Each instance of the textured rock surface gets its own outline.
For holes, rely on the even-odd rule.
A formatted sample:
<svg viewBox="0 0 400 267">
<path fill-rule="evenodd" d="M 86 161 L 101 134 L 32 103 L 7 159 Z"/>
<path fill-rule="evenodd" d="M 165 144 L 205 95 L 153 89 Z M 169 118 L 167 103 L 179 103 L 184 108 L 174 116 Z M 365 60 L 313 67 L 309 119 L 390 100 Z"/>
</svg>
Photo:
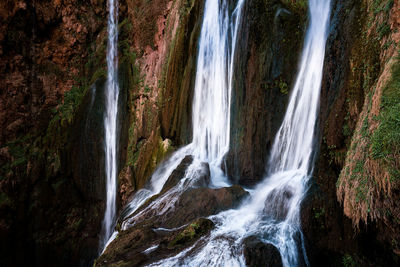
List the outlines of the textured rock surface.
<svg viewBox="0 0 400 267">
<path fill-rule="evenodd" d="M 0 5 L 1 20 L 0 51 L 0 88 L 0 147 L 3 152 L 1 157 L 0 188 L 2 197 L 0 230 L 1 240 L 1 265 L 34 265 L 49 266 L 54 264 L 65 265 L 88 264 L 97 254 L 97 234 L 102 215 L 102 195 L 104 189 L 101 171 L 97 167 L 102 161 L 101 151 L 102 127 L 102 97 L 95 97 L 89 87 L 100 75 L 98 71 L 104 59 L 104 35 L 106 10 L 104 1 L 93 1 L 94 9 L 91 2 L 73 1 L 19 1 L 2 1 Z M 77 108 L 82 101 L 86 104 L 81 109 Z M 86 119 L 89 125 L 82 125 Z M 82 134 L 87 134 L 86 138 L 81 138 Z M 90 159 L 87 163 L 81 159 Z M 97 65 L 93 67 L 95 60 Z"/>
<path fill-rule="evenodd" d="M 136 53 L 140 79 L 138 87 L 130 92 L 130 125 L 126 170 L 131 169 L 131 177 L 126 177 L 134 187 L 135 190 L 142 188 L 158 164 L 175 147 L 189 142 L 191 130 L 191 103 L 195 69 L 197 45 L 204 1 L 173 1 L 157 0 L 146 3 L 142 1 L 133 1 L 128 4 L 129 17 L 132 25 L 132 34 L 129 39 L 134 41 L 131 48 Z M 144 31 L 143 24 L 149 27 L 149 31 Z M 123 198 L 129 198 L 122 193 Z"/>
</svg>

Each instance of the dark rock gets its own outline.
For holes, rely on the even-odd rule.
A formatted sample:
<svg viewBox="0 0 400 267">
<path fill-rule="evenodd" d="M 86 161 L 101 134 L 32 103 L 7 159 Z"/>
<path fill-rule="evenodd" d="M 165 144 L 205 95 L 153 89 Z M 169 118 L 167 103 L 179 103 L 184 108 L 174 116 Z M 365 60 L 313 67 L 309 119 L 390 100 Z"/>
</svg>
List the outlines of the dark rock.
<svg viewBox="0 0 400 267">
<path fill-rule="evenodd" d="M 249 194 L 241 187 L 237 185 L 234 186 L 216 189 L 202 187 L 198 188 L 189 187 L 186 191 L 182 192 L 169 194 L 168 192 L 159 194 L 151 198 L 139 209 L 130 217 L 135 217 L 135 223 L 141 223 L 150 224 L 156 227 L 175 228 L 187 223 L 199 217 L 206 217 L 217 213 L 221 211 L 233 208 L 240 204 Z M 161 214 L 159 211 L 169 205 L 171 205 L 168 210 Z M 152 203 L 157 203 L 157 209 L 152 207 Z"/>
<path fill-rule="evenodd" d="M 209 186 L 211 177 L 210 174 L 210 169 L 209 164 L 205 162 L 201 162 L 200 165 L 200 167 L 195 171 L 194 176 L 194 181 L 191 182 L 191 186 L 196 187 L 205 187 Z"/>
<path fill-rule="evenodd" d="M 207 233 L 214 227 L 214 223 L 211 220 L 203 218 L 201 218 L 196 220 L 191 223 L 182 231 L 168 244 L 168 248 L 171 249 L 176 247 L 180 247 L 187 246 L 192 243 L 200 237 L 205 235 Z"/>
<path fill-rule="evenodd" d="M 154 228 L 148 224 L 138 224 L 131 228 L 120 233 L 117 238 L 109 246 L 102 256 L 95 261 L 95 266 L 108 266 L 115 263 L 119 265 L 140 266 L 150 264 L 162 259 L 175 255 L 184 249 L 192 245 L 201 237 L 208 235 L 211 230 L 214 226 L 214 223 L 208 219 L 200 218 L 193 221 L 183 229 L 162 231 Z"/>
<path fill-rule="evenodd" d="M 169 227 L 176 227 L 182 224 L 190 221 L 198 217 L 206 217 L 220 212 L 221 211 L 237 207 L 249 194 L 238 185 L 229 187 L 216 189 L 206 188 L 192 188 L 184 192 L 179 198 L 175 207 L 175 212 L 171 213 L 168 220 L 164 223 Z"/>
<path fill-rule="evenodd" d="M 263 178 L 268 160 L 270 148 L 283 119 L 289 94 L 295 79 L 297 63 L 305 29 L 305 23 L 307 16 L 306 10 L 301 10 L 285 5 L 280 1 L 251 0 L 244 3 L 243 20 L 238 33 L 240 41 L 237 45 L 235 59 L 231 111 L 230 150 L 226 158 L 227 173 L 234 182 L 246 185 L 253 185 Z"/>
<path fill-rule="evenodd" d="M 261 242 L 257 237 L 251 236 L 244 240 L 243 244 L 244 248 L 244 256 L 246 261 L 246 265 L 250 267 L 261 266 L 265 266 L 276 267 L 283 266 L 281 256 L 279 251 L 276 247 L 271 244 Z"/>
<path fill-rule="evenodd" d="M 270 193 L 265 201 L 265 205 L 264 212 L 271 217 L 276 220 L 281 221 L 285 220 L 285 219 L 290 208 L 291 200 L 293 194 L 290 190 L 290 188 L 286 188 L 285 191 L 278 190 L 274 190 Z"/>
<path fill-rule="evenodd" d="M 189 155 L 187 155 L 181 162 L 178 166 L 171 174 L 164 185 L 162 191 L 161 189 L 161 193 L 163 193 L 167 191 L 171 188 L 177 185 L 178 183 L 184 176 L 188 167 L 192 164 L 193 160 L 193 156 Z"/>
</svg>

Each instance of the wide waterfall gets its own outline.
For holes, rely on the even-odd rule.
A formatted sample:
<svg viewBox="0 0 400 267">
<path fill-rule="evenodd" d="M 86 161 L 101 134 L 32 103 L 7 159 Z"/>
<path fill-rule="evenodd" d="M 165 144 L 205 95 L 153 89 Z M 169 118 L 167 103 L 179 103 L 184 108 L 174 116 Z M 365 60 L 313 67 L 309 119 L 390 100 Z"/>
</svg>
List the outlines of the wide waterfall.
<svg viewBox="0 0 400 267">
<path fill-rule="evenodd" d="M 312 173 L 312 156 L 314 132 L 318 108 L 327 33 L 330 11 L 330 1 L 310 0 L 309 7 L 311 20 L 305 41 L 299 73 L 291 95 L 286 115 L 274 142 L 267 175 L 263 182 L 250 192 L 250 197 L 239 209 L 225 211 L 210 217 L 216 225 L 216 229 L 214 229 L 206 240 L 185 250 L 176 256 L 157 262 L 152 266 L 175 266 L 179 265 L 196 266 L 242 266 L 246 264 L 243 254 L 243 239 L 252 236 L 263 242 L 272 244 L 279 249 L 284 266 L 290 266 L 309 265 L 304 247 L 300 221 L 300 204 L 306 192 L 308 181 Z"/>
<path fill-rule="evenodd" d="M 102 225 L 102 229 L 99 250 L 102 251 L 114 230 L 116 218 L 116 205 L 117 183 L 117 126 L 118 104 L 119 91 L 118 78 L 118 0 L 109 0 L 108 5 L 109 9 L 108 28 L 107 66 L 108 70 L 105 94 L 106 112 L 104 119 L 105 139 L 105 162 L 106 184 L 106 206 L 105 213 Z"/>
</svg>

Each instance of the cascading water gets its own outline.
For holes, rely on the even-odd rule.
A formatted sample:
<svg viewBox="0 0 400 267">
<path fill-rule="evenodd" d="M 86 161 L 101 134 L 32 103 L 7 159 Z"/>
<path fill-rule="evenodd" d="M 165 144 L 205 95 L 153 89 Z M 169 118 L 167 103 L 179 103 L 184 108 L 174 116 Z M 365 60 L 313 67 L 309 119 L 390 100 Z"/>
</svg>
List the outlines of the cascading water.
<svg viewBox="0 0 400 267">
<path fill-rule="evenodd" d="M 229 7 L 226 1 L 206 0 L 202 29 L 200 38 L 193 105 L 192 119 L 193 123 L 193 138 L 192 143 L 180 149 L 168 160 L 161 165 L 151 177 L 149 185 L 136 193 L 123 214 L 125 219 L 133 213 L 150 197 L 160 192 L 164 184 L 172 172 L 186 155 L 193 155 L 195 158 L 189 173 L 196 174 L 196 168 L 200 166 L 200 162 L 208 162 L 210 167 L 212 184 L 219 187 L 229 185 L 226 177 L 220 167 L 224 156 L 229 148 L 230 103 L 232 84 L 233 61 L 239 24 L 244 0 L 239 0 L 233 12 L 229 14 Z M 185 186 L 180 182 L 181 188 L 179 185 L 164 196 L 157 202 L 167 201 L 167 206 L 172 206 L 180 193 L 184 191 L 190 183 Z M 123 221 L 122 229 L 126 229 L 135 223 L 135 216 Z M 156 209 L 158 205 L 154 203 L 147 209 Z"/>
<path fill-rule="evenodd" d="M 118 30 L 117 26 L 118 18 L 118 0 L 109 0 L 108 4 L 109 9 L 108 28 L 107 66 L 108 70 L 105 94 L 106 112 L 104 119 L 105 139 L 105 162 L 106 184 L 106 205 L 104 217 L 102 224 L 102 230 L 100 240 L 100 251 L 102 251 L 114 231 L 113 229 L 115 225 L 116 218 L 117 162 L 117 126 L 118 104 L 119 91 L 118 78 L 118 51 L 117 47 L 118 37 Z"/>
<path fill-rule="evenodd" d="M 284 266 L 309 265 L 305 252 L 300 224 L 300 204 L 306 192 L 308 181 L 312 173 L 312 155 L 314 130 L 316 121 L 330 9 L 330 1 L 309 0 L 310 25 L 306 36 L 299 73 L 291 95 L 287 111 L 273 145 L 266 178 L 253 190 L 249 190 L 250 196 L 238 209 L 225 211 L 210 217 L 216 226 L 209 236 L 202 238 L 191 247 L 174 256 L 152 264 L 154 266 L 174 266 L 178 265 L 199 266 L 242 266 L 246 264 L 243 254 L 243 242 L 245 238 L 253 236 L 266 243 L 270 243 L 279 249 Z M 210 164 L 212 186 L 225 186 L 227 182 L 220 167 L 223 157 L 228 150 L 229 139 L 230 101 L 232 82 L 233 56 L 235 52 L 236 38 L 242 7 L 245 0 L 239 0 L 235 9 L 230 18 L 227 5 L 223 1 L 207 0 L 200 39 L 193 109 L 193 143 L 180 149 L 154 173 L 148 187 L 137 192 L 130 204 L 123 227 L 125 229 L 135 224 L 137 219 L 149 209 L 156 210 L 159 216 L 171 208 L 180 194 L 191 185 L 190 181 L 196 179 L 196 169 L 200 166 L 199 162 L 206 161 Z M 186 172 L 185 177 L 174 187 L 152 202 L 134 216 L 128 217 L 149 197 L 160 192 L 166 180 L 182 159 L 187 154 L 193 154 L 195 159 Z"/>
<path fill-rule="evenodd" d="M 288 266 L 309 265 L 303 244 L 300 222 L 300 204 L 306 192 L 307 184 L 312 172 L 312 160 L 313 138 L 318 108 L 326 41 L 330 10 L 330 0 L 309 0 L 309 7 L 311 20 L 305 41 L 299 73 L 292 93 L 284 120 L 278 132 L 271 152 L 268 173 L 264 181 L 251 191 L 249 199 L 245 201 L 239 209 L 225 211 L 210 217 L 216 224 L 216 229 L 212 231 L 210 235 L 196 244 L 173 257 L 156 262 L 153 266 L 175 266 L 179 265 L 198 266 L 242 266 L 246 264 L 243 255 L 243 241 L 246 237 L 254 236 L 266 243 L 270 243 L 277 247 L 281 253 L 283 265 Z"/>
</svg>

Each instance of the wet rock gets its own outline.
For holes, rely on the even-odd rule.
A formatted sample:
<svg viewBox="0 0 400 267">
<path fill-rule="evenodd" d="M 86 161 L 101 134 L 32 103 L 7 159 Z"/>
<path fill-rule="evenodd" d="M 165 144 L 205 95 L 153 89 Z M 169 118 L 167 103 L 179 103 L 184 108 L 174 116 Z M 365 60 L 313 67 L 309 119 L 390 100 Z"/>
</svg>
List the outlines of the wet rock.
<svg viewBox="0 0 400 267">
<path fill-rule="evenodd" d="M 196 187 L 205 187 L 209 186 L 210 182 L 210 177 L 211 179 L 210 172 L 210 168 L 208 163 L 204 162 L 201 162 L 198 170 L 196 170 L 195 177 L 195 181 L 191 182 L 191 186 Z"/>
<path fill-rule="evenodd" d="M 246 265 L 250 267 L 263 266 L 274 267 L 283 266 L 281 256 L 279 251 L 276 247 L 271 244 L 261 242 L 258 238 L 254 236 L 249 236 L 251 237 L 246 238 L 243 243 L 244 249 L 243 253 L 246 261 Z"/>
<path fill-rule="evenodd" d="M 180 247 L 187 246 L 192 243 L 200 237 L 205 235 L 207 233 L 214 227 L 214 223 L 211 220 L 203 218 L 200 218 L 191 223 L 182 231 L 178 234 L 176 236 L 168 245 L 168 248 L 171 249 L 176 247 Z"/>
<path fill-rule="evenodd" d="M 274 1 L 253 0 L 245 2 L 243 12 L 243 21 L 238 33 L 240 40 L 236 49 L 231 111 L 230 150 L 226 156 L 227 173 L 234 182 L 246 185 L 253 185 L 263 178 L 268 160 L 270 148 L 283 119 L 289 94 L 295 79 L 300 51 L 304 33 L 307 15 L 305 10 L 281 3 L 290 1 Z"/>
<path fill-rule="evenodd" d="M 183 192 L 172 192 L 161 193 L 152 197 L 130 217 L 134 219 L 134 224 L 142 223 L 152 225 L 154 227 L 175 228 L 187 223 L 199 217 L 206 217 L 228 209 L 234 208 L 242 202 L 244 198 L 250 195 L 241 187 L 237 185 L 234 186 L 216 189 L 202 187 L 198 188 L 189 187 Z"/>
<path fill-rule="evenodd" d="M 193 160 L 193 156 L 189 155 L 187 155 L 181 162 L 178 166 L 171 174 L 164 185 L 162 190 L 161 193 L 163 193 L 167 191 L 178 183 L 185 175 L 187 168 L 192 164 Z"/>
<path fill-rule="evenodd" d="M 279 221 L 284 221 L 290 208 L 292 198 L 293 194 L 289 187 L 287 188 L 283 191 L 279 190 L 275 190 L 271 192 L 265 201 L 265 206 L 264 211 L 266 214 Z"/>
<path fill-rule="evenodd" d="M 139 266 L 151 264 L 161 259 L 175 255 L 184 249 L 195 243 L 199 238 L 207 235 L 215 225 L 210 219 L 200 218 L 191 222 L 182 228 L 169 230 L 168 229 L 160 230 L 146 224 L 139 224 L 125 231 L 121 232 L 118 236 L 109 246 L 102 256 L 95 261 L 95 266 L 108 266 L 111 264 L 121 265 L 126 264 L 130 266 Z"/>
<path fill-rule="evenodd" d="M 175 212 L 171 213 L 169 220 L 165 222 L 168 227 L 176 227 L 183 223 L 190 221 L 198 217 L 204 217 L 219 213 L 221 211 L 237 207 L 241 203 L 243 199 L 249 195 L 241 186 L 234 186 L 216 189 L 206 188 L 192 188 L 184 192 L 179 198 L 175 206 Z"/>
</svg>

